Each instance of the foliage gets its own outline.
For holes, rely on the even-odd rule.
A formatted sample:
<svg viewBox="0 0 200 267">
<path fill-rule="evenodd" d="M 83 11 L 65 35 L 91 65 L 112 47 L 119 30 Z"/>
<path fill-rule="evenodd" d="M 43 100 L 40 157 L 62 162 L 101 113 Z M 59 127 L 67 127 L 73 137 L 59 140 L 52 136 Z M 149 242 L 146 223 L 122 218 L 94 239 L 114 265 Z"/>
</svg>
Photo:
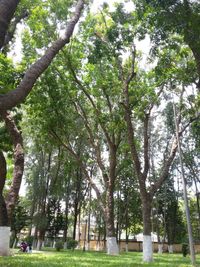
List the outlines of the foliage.
<svg viewBox="0 0 200 267">
<path fill-rule="evenodd" d="M 183 243 L 182 246 L 182 251 L 183 257 L 186 257 L 189 252 L 189 247 L 187 243 Z"/>
<path fill-rule="evenodd" d="M 59 250 L 63 249 L 63 242 L 61 241 L 57 241 L 55 245 L 56 251 L 61 251 Z"/>
<path fill-rule="evenodd" d="M 77 247 L 78 243 L 78 241 L 73 239 L 68 239 L 67 242 L 67 249 L 69 249 L 73 250 Z"/>
<path fill-rule="evenodd" d="M 42 230 L 40 231 L 46 230 L 48 223 L 47 219 L 44 213 L 40 212 L 36 212 L 33 217 L 33 222 L 36 227 L 40 230 Z"/>
<path fill-rule="evenodd" d="M 27 242 L 28 246 L 29 244 L 32 245 L 34 240 L 34 236 L 29 236 L 25 237 L 25 240 L 23 241 Z"/>
<path fill-rule="evenodd" d="M 11 231 L 15 231 L 16 234 L 20 232 L 24 227 L 28 225 L 29 221 L 29 217 L 27 211 L 23 205 L 19 201 L 16 206 L 14 210 L 14 212 L 11 221 Z"/>
</svg>

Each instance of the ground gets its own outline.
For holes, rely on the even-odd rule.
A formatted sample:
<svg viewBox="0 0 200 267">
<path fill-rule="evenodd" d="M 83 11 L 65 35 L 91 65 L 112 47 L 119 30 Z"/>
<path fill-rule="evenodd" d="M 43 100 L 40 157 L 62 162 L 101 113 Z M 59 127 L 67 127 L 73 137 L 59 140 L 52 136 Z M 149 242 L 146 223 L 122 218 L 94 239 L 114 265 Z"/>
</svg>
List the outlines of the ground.
<svg viewBox="0 0 200 267">
<path fill-rule="evenodd" d="M 99 252 L 66 251 L 57 252 L 53 251 L 43 251 L 39 253 L 34 251 L 32 254 L 22 253 L 15 250 L 12 257 L 0 257 L 0 267 L 143 267 L 141 266 L 156 267 L 158 266 L 163 267 L 191 267 L 189 257 L 184 258 L 181 254 L 164 254 L 162 255 L 154 254 L 154 262 L 149 264 L 142 263 L 142 253 L 131 252 L 127 253 L 122 253 L 118 256 L 110 256 L 105 253 Z M 200 267 L 200 254 L 197 257 L 197 266 Z"/>
</svg>

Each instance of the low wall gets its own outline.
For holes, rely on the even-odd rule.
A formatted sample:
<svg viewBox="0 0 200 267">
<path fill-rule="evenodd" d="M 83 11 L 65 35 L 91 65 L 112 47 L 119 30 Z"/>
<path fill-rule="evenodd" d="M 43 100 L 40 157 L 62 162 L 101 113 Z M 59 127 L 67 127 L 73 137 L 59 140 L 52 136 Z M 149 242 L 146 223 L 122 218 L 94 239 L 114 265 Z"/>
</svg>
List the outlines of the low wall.
<svg viewBox="0 0 200 267">
<path fill-rule="evenodd" d="M 99 242 L 95 240 L 91 240 L 89 245 L 89 249 L 91 250 L 100 251 L 106 250 L 106 242 L 102 241 Z M 131 251 L 142 252 L 142 242 L 133 241 L 129 241 L 128 246 L 128 250 Z M 182 244 L 174 244 L 173 247 L 173 252 L 176 253 L 181 253 L 182 251 Z M 119 245 L 120 249 L 120 251 L 126 251 L 126 242 L 122 240 Z M 158 243 L 154 242 L 153 243 L 153 248 L 154 252 L 158 252 Z M 163 246 L 163 252 L 168 252 L 168 244 L 165 243 Z M 200 253 L 200 244 L 196 245 L 195 246 L 195 251 L 196 253 Z M 82 249 L 84 245 L 84 241 L 80 241 L 80 246 Z M 88 248 L 88 245 L 86 241 L 85 243 L 85 247 L 87 251 Z"/>
</svg>

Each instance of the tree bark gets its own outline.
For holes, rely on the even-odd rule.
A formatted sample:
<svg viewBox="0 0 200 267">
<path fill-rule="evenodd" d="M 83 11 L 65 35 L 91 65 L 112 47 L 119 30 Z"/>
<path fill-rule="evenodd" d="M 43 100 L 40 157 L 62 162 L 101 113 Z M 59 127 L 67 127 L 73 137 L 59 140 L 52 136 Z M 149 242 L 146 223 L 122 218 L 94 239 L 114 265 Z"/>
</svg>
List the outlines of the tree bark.
<svg viewBox="0 0 200 267">
<path fill-rule="evenodd" d="M 21 184 L 24 168 L 24 159 L 23 140 L 21 134 L 16 125 L 13 118 L 11 116 L 8 112 L 4 112 L 3 114 L 2 112 L 2 118 L 4 119 L 6 127 L 10 135 L 14 148 L 14 167 L 12 184 L 6 198 L 6 204 L 8 216 L 9 220 L 10 220 L 16 203 L 18 199 L 18 196 Z"/>
<path fill-rule="evenodd" d="M 5 38 L 5 37 L 7 33 L 10 22 L 20 1 L 21 0 L 1 0 L 0 3 L 0 51 L 4 44 Z"/>
<path fill-rule="evenodd" d="M 8 218 L 6 206 L 5 200 L 3 194 L 3 190 L 5 183 L 7 170 L 6 169 L 6 161 L 2 151 L 0 149 L 0 226 L 8 226 Z"/>
<path fill-rule="evenodd" d="M 142 202 L 142 207 L 143 211 L 142 209 L 143 221 L 143 234 L 146 235 L 151 235 L 152 226 L 151 219 L 151 211 L 152 199 L 149 195 L 148 192 L 145 196 L 143 195 L 141 196 Z"/>
</svg>

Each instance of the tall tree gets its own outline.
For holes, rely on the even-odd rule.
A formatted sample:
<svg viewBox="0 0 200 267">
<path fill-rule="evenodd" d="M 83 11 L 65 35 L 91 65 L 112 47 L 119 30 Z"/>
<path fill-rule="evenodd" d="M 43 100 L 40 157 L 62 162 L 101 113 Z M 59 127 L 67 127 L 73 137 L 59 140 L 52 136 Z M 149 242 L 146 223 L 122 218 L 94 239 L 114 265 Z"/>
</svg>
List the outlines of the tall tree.
<svg viewBox="0 0 200 267">
<path fill-rule="evenodd" d="M 81 15 L 81 11 L 83 10 L 84 4 L 84 0 L 78 0 L 74 13 L 71 19 L 67 24 L 64 36 L 62 38 L 58 38 L 46 51 L 42 57 L 38 60 L 31 66 L 27 68 L 23 77 L 15 89 L 9 91 L 5 90 L 3 94 L 0 95 L 0 109 L 1 117 L 3 118 L 10 133 L 15 147 L 15 164 L 13 182 L 8 199 L 7 203 L 8 211 L 10 218 L 13 209 L 16 203 L 21 182 L 23 171 L 24 166 L 23 141 L 21 135 L 16 127 L 16 126 L 6 111 L 7 110 L 12 108 L 23 101 L 29 93 L 33 87 L 35 83 L 39 77 L 47 68 L 50 64 L 53 59 L 64 46 L 69 43 L 75 27 Z M 0 47 L 1 49 L 12 39 L 16 24 L 11 35 L 9 40 L 5 40 L 6 35 L 8 32 L 8 28 L 11 20 L 18 5 L 19 1 L 1 1 L 0 5 L 1 9 L 0 32 Z M 0 173 L 4 176 L 1 178 L 2 184 L 1 182 L 2 191 L 4 185 L 5 175 L 4 171 Z M 9 237 L 7 231 L 4 236 L 7 240 Z M 0 243 L 0 255 L 3 246 L 5 245 Z M 3 226 L 8 226 L 5 220 Z M 8 254 L 8 247 L 6 246 L 7 251 L 6 254 Z M 3 204 L 2 208 L 5 209 L 4 207 L 5 205 Z M 2 253 L 5 254 L 5 249 Z M 16 23 L 20 21 L 19 19 Z"/>
</svg>

